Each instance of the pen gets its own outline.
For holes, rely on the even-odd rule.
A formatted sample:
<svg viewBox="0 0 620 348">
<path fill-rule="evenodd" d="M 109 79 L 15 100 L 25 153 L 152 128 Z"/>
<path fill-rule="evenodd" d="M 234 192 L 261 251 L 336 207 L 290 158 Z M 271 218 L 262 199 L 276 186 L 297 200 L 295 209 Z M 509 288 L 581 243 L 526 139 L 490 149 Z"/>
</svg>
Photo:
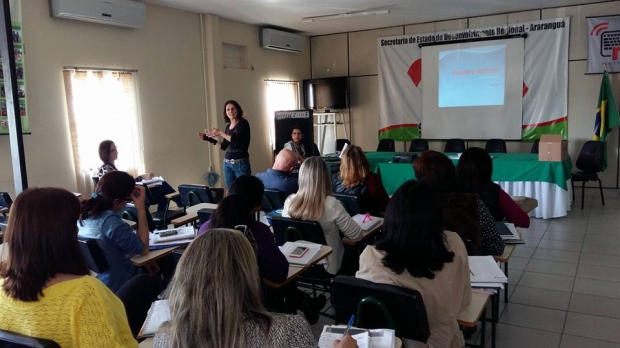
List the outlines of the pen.
<svg viewBox="0 0 620 348">
<path fill-rule="evenodd" d="M 343 338 L 347 335 L 350 329 L 353 324 L 355 319 L 355 315 L 352 315 L 350 319 L 349 320 L 347 327 L 343 334 Z"/>
<path fill-rule="evenodd" d="M 472 276 L 476 276 L 475 275 L 470 269 L 470 273 Z"/>
</svg>

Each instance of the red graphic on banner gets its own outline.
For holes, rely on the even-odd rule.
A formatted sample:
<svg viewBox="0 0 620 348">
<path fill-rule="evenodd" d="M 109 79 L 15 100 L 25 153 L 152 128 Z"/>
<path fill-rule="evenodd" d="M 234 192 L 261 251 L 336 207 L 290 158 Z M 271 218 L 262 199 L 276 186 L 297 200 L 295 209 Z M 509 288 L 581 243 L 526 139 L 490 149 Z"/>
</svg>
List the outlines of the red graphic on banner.
<svg viewBox="0 0 620 348">
<path fill-rule="evenodd" d="M 523 86 L 523 97 L 525 97 L 529 90 L 528 86 L 527 86 L 524 81 Z"/>
<path fill-rule="evenodd" d="M 418 87 L 418 86 L 421 81 L 421 59 L 418 59 L 412 63 L 407 72 L 408 76 L 409 76 L 416 87 Z"/>
<path fill-rule="evenodd" d="M 590 33 L 590 36 L 599 36 L 600 32 L 609 28 L 609 22 L 603 22 L 594 26 Z"/>
</svg>

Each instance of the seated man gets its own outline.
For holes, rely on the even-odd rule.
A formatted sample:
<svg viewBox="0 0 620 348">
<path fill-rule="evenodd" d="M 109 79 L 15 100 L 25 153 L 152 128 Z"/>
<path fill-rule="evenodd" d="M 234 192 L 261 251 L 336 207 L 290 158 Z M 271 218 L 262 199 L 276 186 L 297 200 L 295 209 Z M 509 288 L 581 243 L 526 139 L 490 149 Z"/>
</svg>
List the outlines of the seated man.
<svg viewBox="0 0 620 348">
<path fill-rule="evenodd" d="M 279 190 L 286 196 L 287 196 L 298 191 L 298 179 L 291 174 L 292 169 L 297 163 L 297 157 L 294 152 L 288 149 L 284 149 L 279 152 L 271 169 L 269 169 L 265 172 L 256 174 L 256 177 L 262 181 L 266 189 Z"/>
</svg>

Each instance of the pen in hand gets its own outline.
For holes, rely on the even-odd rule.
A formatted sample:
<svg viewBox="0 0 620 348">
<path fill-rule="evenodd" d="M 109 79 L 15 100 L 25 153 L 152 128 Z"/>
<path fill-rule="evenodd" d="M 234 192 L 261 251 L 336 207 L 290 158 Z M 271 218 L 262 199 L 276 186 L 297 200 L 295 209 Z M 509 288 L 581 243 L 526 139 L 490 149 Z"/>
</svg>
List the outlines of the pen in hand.
<svg viewBox="0 0 620 348">
<path fill-rule="evenodd" d="M 345 331 L 344 330 L 343 338 L 348 334 L 350 329 L 353 324 L 355 319 L 355 315 L 352 315 L 350 318 Z"/>
</svg>

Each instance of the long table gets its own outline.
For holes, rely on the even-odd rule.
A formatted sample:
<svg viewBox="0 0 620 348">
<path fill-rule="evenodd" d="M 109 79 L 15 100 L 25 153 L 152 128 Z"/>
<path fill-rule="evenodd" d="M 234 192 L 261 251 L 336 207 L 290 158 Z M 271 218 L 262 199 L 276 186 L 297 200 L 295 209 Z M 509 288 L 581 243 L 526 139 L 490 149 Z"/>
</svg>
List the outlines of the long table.
<svg viewBox="0 0 620 348">
<path fill-rule="evenodd" d="M 499 184 L 510 196 L 525 196 L 534 198 L 538 200 L 538 206 L 529 215 L 540 218 L 554 218 L 567 215 L 572 198 L 571 186 L 570 184 L 572 163 L 570 157 L 561 162 L 539 162 L 537 154 L 511 153 L 493 153 L 493 171 L 492 180 Z M 393 153 L 366 153 L 373 170 L 379 174 L 388 194 L 392 195 L 401 184 L 408 180 L 416 179 L 412 165 L 407 163 L 390 163 Z M 447 153 L 455 164 L 459 161 L 455 155 Z"/>
</svg>

